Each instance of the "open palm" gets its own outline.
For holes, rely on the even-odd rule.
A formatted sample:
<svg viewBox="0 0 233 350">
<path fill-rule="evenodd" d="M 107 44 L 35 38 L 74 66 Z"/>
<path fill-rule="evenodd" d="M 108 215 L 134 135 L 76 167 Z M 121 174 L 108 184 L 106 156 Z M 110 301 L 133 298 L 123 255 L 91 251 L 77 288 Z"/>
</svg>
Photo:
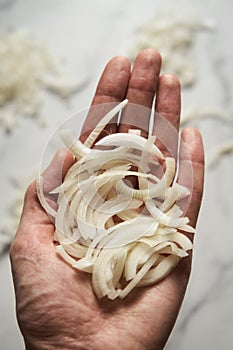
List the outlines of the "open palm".
<svg viewBox="0 0 233 350">
<path fill-rule="evenodd" d="M 124 299 L 111 301 L 106 298 L 98 300 L 93 292 L 89 275 L 75 270 L 64 262 L 57 254 L 53 241 L 54 227 L 38 201 L 35 183 L 32 183 L 27 190 L 22 218 L 14 241 L 11 248 L 11 258 L 17 305 L 17 316 L 27 349 L 105 349 L 163 349 L 176 320 L 185 292 L 191 268 L 191 257 L 184 258 L 169 276 L 154 286 L 145 288 L 136 288 Z M 156 50 L 145 49 L 137 57 L 132 72 L 129 60 L 125 57 L 117 57 L 112 59 L 105 68 L 93 99 L 92 106 L 110 102 L 119 102 L 126 98 L 131 102 L 151 108 L 155 94 L 156 96 L 155 109 L 179 131 L 180 103 L 180 87 L 177 77 L 168 74 L 160 76 L 161 57 Z M 195 226 L 201 202 L 204 171 L 204 157 L 201 136 L 196 129 L 186 128 L 181 135 L 186 147 L 187 160 L 180 149 L 180 160 L 179 181 L 186 185 L 186 163 L 191 161 L 194 181 L 190 204 L 186 214 L 190 219 L 191 225 Z M 73 162 L 72 155 L 61 150 L 56 156 L 47 172 L 47 176 L 54 177 L 59 164 L 64 161 L 64 174 Z M 125 112 L 117 131 L 117 125 L 112 127 L 110 132 L 127 132 L 127 126 L 133 123 Z M 170 141 L 171 147 L 177 152 L 178 137 L 174 137 Z M 145 116 L 142 122 L 143 129 L 147 130 L 149 126 L 149 116 Z M 88 129 L 90 114 L 85 121 L 84 128 Z"/>
</svg>

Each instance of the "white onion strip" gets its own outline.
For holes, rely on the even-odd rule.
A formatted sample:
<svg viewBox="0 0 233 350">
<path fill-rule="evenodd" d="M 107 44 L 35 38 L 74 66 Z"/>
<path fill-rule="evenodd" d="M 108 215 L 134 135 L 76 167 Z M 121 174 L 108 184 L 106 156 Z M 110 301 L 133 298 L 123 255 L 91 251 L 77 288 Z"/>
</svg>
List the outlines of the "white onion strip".
<svg viewBox="0 0 233 350">
<path fill-rule="evenodd" d="M 72 132 L 66 130 L 61 133 L 64 143 L 73 153 L 77 160 L 68 171 L 62 184 L 51 192 L 58 194 L 57 211 L 50 206 L 43 191 L 43 177 L 38 178 L 37 187 L 38 197 L 46 212 L 55 218 L 55 239 L 59 244 L 56 249 L 66 262 L 79 270 L 92 274 L 92 284 L 94 292 L 99 299 L 106 296 L 110 299 L 124 298 L 136 287 L 149 286 L 166 277 L 176 266 L 180 260 L 187 255 L 192 246 L 190 239 L 185 234 L 178 231 L 195 232 L 194 228 L 188 225 L 189 219 L 183 216 L 183 212 L 177 204 L 177 201 L 186 197 L 190 194 L 186 187 L 174 182 L 176 168 L 175 159 L 164 156 L 154 143 L 156 137 L 149 135 L 147 140 L 141 136 L 140 130 L 130 130 L 128 134 L 122 133 L 105 136 L 96 143 L 101 149 L 92 148 L 104 128 L 112 119 L 127 103 L 126 99 L 102 118 L 83 144 Z M 151 173 L 151 169 L 162 169 L 161 160 L 164 165 L 164 173 L 160 176 Z M 133 183 L 128 180 L 128 176 L 136 178 L 137 188 L 133 188 Z"/>
</svg>

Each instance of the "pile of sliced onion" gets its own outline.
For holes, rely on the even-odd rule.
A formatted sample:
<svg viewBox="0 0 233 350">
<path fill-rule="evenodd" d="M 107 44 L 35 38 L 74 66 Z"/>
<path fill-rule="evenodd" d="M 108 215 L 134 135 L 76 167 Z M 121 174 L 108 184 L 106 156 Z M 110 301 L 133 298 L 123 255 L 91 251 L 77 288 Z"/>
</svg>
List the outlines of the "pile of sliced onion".
<svg viewBox="0 0 233 350">
<path fill-rule="evenodd" d="M 179 200 L 188 196 L 190 192 L 184 187 L 174 181 L 176 168 L 174 158 L 164 156 L 155 144 L 155 136 L 149 135 L 147 139 L 141 136 L 139 130 L 129 130 L 128 134 L 124 133 L 111 134 L 102 138 L 96 142 L 102 130 L 112 119 L 129 101 L 125 100 L 109 112 L 99 123 L 83 144 L 68 130 L 62 130 L 62 137 L 65 144 L 73 153 L 77 160 L 69 170 L 62 184 L 50 193 L 58 194 L 57 206 L 56 210 L 49 205 L 43 192 L 43 180 L 40 176 L 38 183 L 38 197 L 46 211 L 55 218 L 55 239 L 58 243 L 57 250 L 64 260 L 77 269 L 92 274 L 92 283 L 93 289 L 98 298 L 106 296 L 110 299 L 126 297 L 134 287 L 139 287 L 151 285 L 166 277 L 175 267 L 182 258 L 188 255 L 187 251 L 192 249 L 192 244 L 188 237 L 178 231 L 194 232 L 193 228 L 188 225 L 189 218 L 182 216 L 183 212 L 177 204 Z M 163 176 L 156 176 L 156 170 L 164 168 Z"/>
<path fill-rule="evenodd" d="M 149 20 L 141 24 L 137 31 L 137 37 L 131 51 L 131 55 L 133 60 L 139 52 L 144 49 L 150 47 L 156 48 L 161 54 L 163 58 L 162 71 L 167 72 L 172 72 L 180 77 L 179 78 L 183 87 L 188 87 L 195 84 L 197 77 L 196 63 L 194 59 L 194 53 L 196 35 L 203 30 L 212 30 L 216 27 L 214 21 L 210 18 L 204 18 L 199 14 L 194 11 L 188 11 L 183 8 L 176 8 L 178 7 L 168 9 L 159 13 L 156 10 L 156 15 Z"/>
</svg>

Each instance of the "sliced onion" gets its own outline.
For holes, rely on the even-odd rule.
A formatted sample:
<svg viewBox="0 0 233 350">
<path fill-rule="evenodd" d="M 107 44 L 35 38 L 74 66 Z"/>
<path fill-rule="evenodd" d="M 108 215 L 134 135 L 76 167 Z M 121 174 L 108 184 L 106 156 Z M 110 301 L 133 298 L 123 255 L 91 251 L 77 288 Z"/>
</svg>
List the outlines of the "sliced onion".
<svg viewBox="0 0 233 350">
<path fill-rule="evenodd" d="M 126 99 L 107 114 L 90 134 L 84 144 L 74 136 L 72 132 L 66 130 L 62 132 L 62 137 L 65 144 L 73 153 L 77 160 L 68 171 L 62 184 L 50 193 L 58 193 L 57 211 L 50 206 L 43 192 L 43 180 L 41 176 L 37 183 L 38 198 L 47 212 L 55 218 L 55 238 L 58 243 L 57 250 L 64 260 L 74 268 L 92 274 L 92 283 L 93 289 L 98 298 L 106 296 L 110 299 L 126 297 L 135 287 L 148 286 L 154 284 L 167 276 L 176 266 L 180 260 L 187 255 L 192 246 L 190 239 L 184 234 L 178 231 L 195 232 L 194 228 L 188 225 L 189 219 L 183 216 L 183 212 L 176 202 L 190 194 L 186 187 L 174 182 L 176 168 L 175 159 L 164 156 L 155 144 L 155 136 L 149 134 L 148 139 L 142 137 L 140 130 L 131 130 L 127 133 L 112 134 L 104 137 L 95 144 L 102 130 L 127 103 Z M 164 163 L 164 173 L 161 177 L 151 173 L 151 169 L 158 167 L 162 159 Z M 132 182 L 128 181 L 128 176 L 135 178 L 138 185 L 134 188 Z"/>
</svg>

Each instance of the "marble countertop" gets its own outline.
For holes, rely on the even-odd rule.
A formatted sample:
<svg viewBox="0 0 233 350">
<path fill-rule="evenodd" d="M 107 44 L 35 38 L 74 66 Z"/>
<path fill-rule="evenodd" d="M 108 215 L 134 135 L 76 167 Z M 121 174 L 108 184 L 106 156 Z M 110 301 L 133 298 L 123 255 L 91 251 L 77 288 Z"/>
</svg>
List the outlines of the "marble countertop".
<svg viewBox="0 0 233 350">
<path fill-rule="evenodd" d="M 194 87 L 183 91 L 183 110 L 204 108 L 221 111 L 229 116 L 229 121 L 225 122 L 211 118 L 193 122 L 202 131 L 208 161 L 215 148 L 224 141 L 233 139 L 233 102 L 232 95 L 233 79 L 232 20 L 233 2 L 229 0 L 220 1 L 215 0 L 179 1 L 165 0 L 130 1 L 116 0 L 79 1 L 73 0 L 48 0 L 43 2 L 38 0 L 0 1 L 0 31 L 10 27 L 26 28 L 40 38 L 45 39 L 50 50 L 57 59 L 67 58 L 67 70 L 80 81 L 84 80 L 85 84 L 70 100 L 68 105 L 53 96 L 45 96 L 43 112 L 48 122 L 46 128 L 41 128 L 34 120 L 22 120 L 19 126 L 8 136 L 0 128 L 0 150 L 1 164 L 0 185 L 3 200 L 0 205 L 1 217 L 7 216 L 6 210 L 14 198 L 14 191 L 8 177 L 13 176 L 23 176 L 35 172 L 38 167 L 43 147 L 52 131 L 65 118 L 81 109 L 87 108 L 94 92 L 97 80 L 106 62 L 113 56 L 121 54 L 127 55 L 135 39 L 137 28 L 157 12 L 174 6 L 196 11 L 202 16 L 213 19 L 216 25 L 214 30 L 199 37 L 193 52 L 197 68 L 197 81 Z M 232 184 L 233 158 L 232 153 L 222 158 L 214 169 L 206 168 L 205 191 L 195 244 L 192 275 L 184 302 L 175 327 L 166 346 L 166 350 L 183 349 L 194 350 L 198 349 L 229 350 L 233 348 L 232 326 L 233 322 L 233 256 L 232 252 L 233 240 L 232 230 L 233 224 L 233 191 Z M 2 350 L 19 350 L 25 348 L 16 322 L 14 297 L 8 256 L 6 252 L 0 258 L 0 337 Z M 28 148 L 29 142 L 33 147 Z"/>
</svg>

